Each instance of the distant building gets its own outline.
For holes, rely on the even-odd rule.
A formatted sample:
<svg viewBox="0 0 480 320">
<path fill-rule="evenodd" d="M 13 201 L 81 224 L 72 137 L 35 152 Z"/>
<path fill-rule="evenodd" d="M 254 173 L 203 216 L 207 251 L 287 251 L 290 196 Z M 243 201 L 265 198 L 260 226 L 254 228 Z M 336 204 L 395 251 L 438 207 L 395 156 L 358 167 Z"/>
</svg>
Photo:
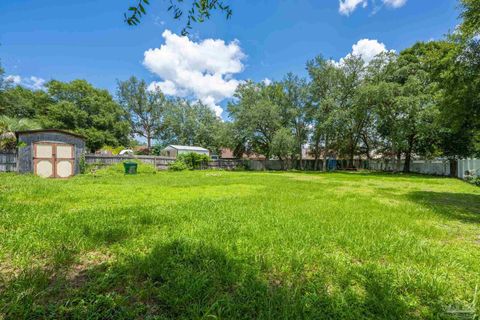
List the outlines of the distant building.
<svg viewBox="0 0 480 320">
<path fill-rule="evenodd" d="M 228 148 L 222 148 L 220 151 L 220 155 L 219 155 L 221 159 L 238 159 L 238 157 L 235 157 L 233 150 Z M 244 153 L 241 158 L 241 159 L 258 160 L 264 160 L 267 158 L 263 155 L 259 154 L 256 153 L 251 152 L 247 153 Z"/>
<path fill-rule="evenodd" d="M 190 153 L 194 152 L 195 153 L 209 155 L 209 150 L 206 149 L 201 147 L 193 146 L 192 146 L 170 145 L 168 146 L 162 150 L 162 155 L 164 155 L 168 157 L 171 157 L 176 158 L 178 155 L 186 153 Z"/>
</svg>

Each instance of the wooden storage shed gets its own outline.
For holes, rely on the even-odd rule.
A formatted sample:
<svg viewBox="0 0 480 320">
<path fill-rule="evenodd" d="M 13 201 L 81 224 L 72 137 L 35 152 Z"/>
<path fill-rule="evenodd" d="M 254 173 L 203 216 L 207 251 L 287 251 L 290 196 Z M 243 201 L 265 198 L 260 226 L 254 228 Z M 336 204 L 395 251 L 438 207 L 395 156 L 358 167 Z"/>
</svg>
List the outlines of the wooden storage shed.
<svg viewBox="0 0 480 320">
<path fill-rule="evenodd" d="M 61 130 L 51 129 L 42 130 L 20 131 L 16 133 L 18 143 L 17 170 L 20 173 L 33 173 L 42 177 L 51 178 L 68 178 L 80 172 L 80 161 L 85 150 L 85 141 L 83 136 Z"/>
</svg>

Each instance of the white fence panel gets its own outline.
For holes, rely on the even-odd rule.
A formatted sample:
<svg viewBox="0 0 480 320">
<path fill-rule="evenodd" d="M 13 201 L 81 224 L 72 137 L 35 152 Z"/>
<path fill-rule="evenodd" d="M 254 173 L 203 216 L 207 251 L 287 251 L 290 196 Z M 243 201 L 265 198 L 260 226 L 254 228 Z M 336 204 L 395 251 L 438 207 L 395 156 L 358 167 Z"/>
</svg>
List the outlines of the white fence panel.
<svg viewBox="0 0 480 320">
<path fill-rule="evenodd" d="M 480 176 L 480 159 L 464 159 L 462 160 L 458 160 L 458 177 L 464 180 L 469 171 L 470 172 L 474 173 L 475 175 Z"/>
</svg>

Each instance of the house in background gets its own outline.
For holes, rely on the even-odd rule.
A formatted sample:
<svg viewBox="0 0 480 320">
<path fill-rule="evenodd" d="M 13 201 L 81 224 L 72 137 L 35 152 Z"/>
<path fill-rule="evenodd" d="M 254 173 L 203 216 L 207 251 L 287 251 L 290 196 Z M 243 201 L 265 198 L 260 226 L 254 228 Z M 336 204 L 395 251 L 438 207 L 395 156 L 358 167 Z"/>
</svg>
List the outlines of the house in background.
<svg viewBox="0 0 480 320">
<path fill-rule="evenodd" d="M 168 146 L 162 150 L 162 155 L 169 157 L 175 158 L 179 155 L 181 154 L 194 152 L 195 153 L 209 155 L 209 150 L 206 149 L 201 147 L 193 146 L 192 146 L 170 145 Z"/>
<path fill-rule="evenodd" d="M 266 156 L 252 152 L 246 153 L 243 154 L 241 158 L 235 157 L 233 150 L 228 148 L 222 148 L 220 151 L 220 159 L 231 160 L 235 159 L 254 160 L 266 160 Z"/>
</svg>

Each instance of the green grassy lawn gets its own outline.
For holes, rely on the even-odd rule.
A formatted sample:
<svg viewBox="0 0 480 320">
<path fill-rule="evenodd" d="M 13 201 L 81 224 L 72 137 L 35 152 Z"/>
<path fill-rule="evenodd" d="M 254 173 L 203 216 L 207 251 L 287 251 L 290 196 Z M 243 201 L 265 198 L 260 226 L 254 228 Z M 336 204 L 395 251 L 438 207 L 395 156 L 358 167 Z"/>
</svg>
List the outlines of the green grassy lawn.
<svg viewBox="0 0 480 320">
<path fill-rule="evenodd" d="M 454 179 L 415 176 L 350 173 L 321 174 L 200 171 L 194 172 L 162 172 L 155 174 L 147 169 L 137 176 L 123 176 L 112 168 L 95 176 L 87 175 L 65 180 L 45 180 L 38 177 L 0 174 L 0 319 L 41 318 L 111 319 L 131 318 L 308 319 L 472 319 L 480 315 L 480 189 Z"/>
</svg>

